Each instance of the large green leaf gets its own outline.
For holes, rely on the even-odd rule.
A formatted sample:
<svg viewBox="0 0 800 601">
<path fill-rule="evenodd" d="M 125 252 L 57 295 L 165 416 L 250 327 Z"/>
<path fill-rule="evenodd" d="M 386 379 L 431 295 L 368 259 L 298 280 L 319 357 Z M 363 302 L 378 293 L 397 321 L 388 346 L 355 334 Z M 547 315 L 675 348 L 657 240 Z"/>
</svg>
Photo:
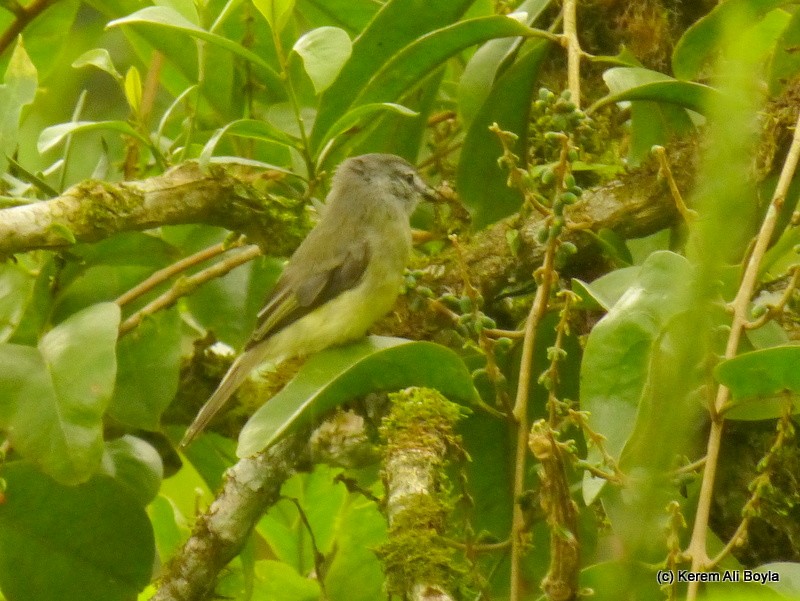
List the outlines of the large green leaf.
<svg viewBox="0 0 800 601">
<path fill-rule="evenodd" d="M 80 0 L 60 0 L 49 4 L 47 10 L 31 21 L 27 22 L 22 33 L 25 40 L 25 48 L 31 60 L 37 69 L 40 81 L 44 82 L 52 77 L 55 71 L 57 77 L 61 77 L 65 54 L 74 53 L 76 36 L 66 36 L 64 32 L 69 32 L 73 26 L 78 9 L 81 4 Z M 0 14 L 0 31 L 9 31 L 10 24 L 16 18 L 11 11 L 3 10 Z M 7 52 L 0 56 L 0 73 L 11 59 Z M 91 27 L 84 23 L 87 30 Z M 20 3 L 26 6 L 29 3 Z"/>
<path fill-rule="evenodd" d="M 305 70 L 311 80 L 317 94 L 321 93 L 331 85 L 352 53 L 352 44 L 347 32 L 337 27 L 324 26 L 310 31 L 297 40 L 292 49 L 302 59 Z"/>
<path fill-rule="evenodd" d="M 187 87 L 198 84 L 198 59 L 205 58 L 204 78 L 198 94 L 210 107 L 203 103 L 199 103 L 199 110 L 204 113 L 208 112 L 208 108 L 213 107 L 214 111 L 230 120 L 240 115 L 242 96 L 235 87 L 234 55 L 222 48 L 208 44 L 199 54 L 195 43 L 188 43 L 184 35 L 164 35 L 164 29 L 157 27 L 122 27 L 123 33 L 133 52 L 142 64 L 149 64 L 154 50 L 161 52 L 166 59 L 160 72 L 159 83 L 173 96 L 177 98 Z M 140 0 L 85 0 L 89 4 L 109 20 L 133 13 L 142 7 Z M 242 39 L 234 33 L 226 31 L 228 39 Z M 184 12 L 189 12 L 189 6 L 183 5 Z M 261 50 L 255 46 L 251 50 Z M 265 53 L 257 52 L 263 57 Z"/>
<path fill-rule="evenodd" d="M 299 425 L 311 422 L 345 401 L 362 396 L 370 392 L 388 392 L 411 386 L 434 387 L 453 400 L 465 403 L 478 401 L 469 372 L 458 355 L 448 348 L 429 342 L 415 342 L 403 339 L 372 336 L 361 342 L 324 351 L 310 358 L 291 382 L 257 411 L 244 427 L 240 435 L 237 453 L 240 457 L 246 457 L 259 452 L 272 444 L 280 437 Z"/>
<path fill-rule="evenodd" d="M 499 38 L 531 35 L 531 29 L 514 19 L 502 16 L 492 16 L 472 19 L 454 24 L 432 32 L 410 44 L 395 55 L 374 75 L 354 101 L 359 104 L 373 102 L 394 100 L 450 57 L 469 47 L 492 39 Z"/>
<path fill-rule="evenodd" d="M 233 121 L 218 129 L 209 139 L 201 151 L 198 162 L 203 168 L 209 163 L 221 138 L 226 135 L 231 135 L 277 143 L 289 147 L 298 148 L 302 145 L 298 139 L 265 121 L 250 119 L 241 119 Z"/>
<path fill-rule="evenodd" d="M 573 291 L 578 294 L 585 306 L 595 309 L 599 308 L 608 311 L 636 281 L 639 277 L 641 266 L 631 266 L 612 271 L 589 283 L 576 279 L 571 280 Z"/>
<path fill-rule="evenodd" d="M 728 28 L 735 24 L 755 24 L 768 12 L 786 3 L 786 0 L 730 0 L 719 4 L 707 15 L 688 28 L 676 45 L 672 58 L 672 69 L 677 78 L 686 80 L 695 79 L 719 49 L 720 45 L 725 42 Z"/>
<path fill-rule="evenodd" d="M 15 601 L 130 601 L 149 582 L 154 560 L 154 546 L 152 530 L 144 509 L 124 487 L 107 476 L 97 476 L 80 486 L 66 486 L 55 482 L 28 464 L 18 462 L 4 466 L 3 477 L 7 484 L 4 501 L 0 506 L 0 589 L 7 599 Z"/>
<path fill-rule="evenodd" d="M 318 601 L 321 597 L 320 587 L 316 579 L 312 579 L 302 575 L 286 563 L 272 560 L 258 561 L 255 567 L 256 580 L 253 589 L 254 599 L 280 599 L 284 601 Z"/>
<path fill-rule="evenodd" d="M 354 41 L 352 54 L 335 81 L 323 94 L 320 100 L 319 111 L 311 136 L 312 147 L 320 148 L 324 135 L 338 118 L 352 105 L 354 100 L 370 79 L 387 61 L 403 48 L 431 31 L 454 23 L 464 12 L 474 0 L 453 0 L 446 2 L 420 2 L 416 0 L 389 0 Z M 396 98 L 382 98 L 380 100 L 396 100 Z"/>
<path fill-rule="evenodd" d="M 699 84 L 677 81 L 659 72 L 637 67 L 617 67 L 605 71 L 603 77 L 611 93 L 594 104 L 588 112 L 592 112 L 609 103 L 631 101 L 631 141 L 629 155 L 629 161 L 634 165 L 638 164 L 648 156 L 653 145 L 665 145 L 673 136 L 684 134 L 692 130 L 693 125 L 689 115 L 685 109 L 690 109 L 701 113 L 706 111 L 713 96 L 719 94 L 712 88 Z"/>
<path fill-rule="evenodd" d="M 291 16 L 295 4 L 294 0 L 253 0 L 253 3 L 269 24 L 270 28 L 279 34 L 286 25 Z"/>
<path fill-rule="evenodd" d="M 374 117 L 376 113 L 391 112 L 407 117 L 413 117 L 418 115 L 418 113 L 402 105 L 389 102 L 382 102 L 380 103 L 372 103 L 358 106 L 348 111 L 332 125 L 330 129 L 323 137 L 323 141 L 330 142 L 352 129 L 365 122 L 367 117 Z"/>
<path fill-rule="evenodd" d="M 297 0 L 296 9 L 312 26 L 335 25 L 344 29 L 354 35 L 364 30 L 377 11 L 381 6 L 371 0 Z"/>
<path fill-rule="evenodd" d="M 513 62 L 514 56 L 525 38 L 521 37 L 490 40 L 477 49 L 465 67 L 460 79 L 457 98 L 460 113 L 467 127 L 489 95 L 496 77 L 503 72 L 506 67 Z M 527 13 L 522 22 L 531 25 L 550 4 L 550 0 L 526 0 L 515 9 L 516 13 Z"/>
<path fill-rule="evenodd" d="M 5 73 L 3 85 L 0 85 L 0 173 L 5 172 L 7 161 L 6 157 L 14 155 L 17 149 L 20 118 L 23 107 L 31 103 L 34 99 L 38 83 L 37 72 L 20 39 L 15 47 Z"/>
<path fill-rule="evenodd" d="M 769 65 L 768 80 L 770 93 L 775 96 L 784 88 L 787 83 L 795 77 L 800 69 L 800 57 L 796 50 L 800 44 L 800 12 L 795 10 L 777 42 Z"/>
<path fill-rule="evenodd" d="M 514 213 L 518 210 L 522 202 L 521 193 L 506 186 L 508 172 L 499 166 L 497 160 L 502 155 L 502 148 L 498 137 L 487 128 L 496 122 L 501 129 L 514 132 L 518 137 L 515 153 L 521 157 L 525 157 L 527 132 L 532 94 L 537 84 L 539 70 L 548 50 L 548 43 L 536 40 L 495 83 L 489 95 L 471 123 L 466 135 L 456 176 L 458 189 L 462 199 L 472 211 L 476 227 L 481 227 Z"/>
<path fill-rule="evenodd" d="M 403 157 L 413 164 L 417 163 L 419 154 L 428 129 L 428 124 L 431 113 L 439 107 L 440 89 L 447 70 L 442 66 L 416 85 L 412 91 L 403 97 L 403 106 L 417 113 L 412 116 L 387 112 L 379 115 L 375 122 L 365 129 L 363 136 L 358 132 L 345 143 L 337 148 L 337 159 L 342 159 L 348 156 L 373 152 L 393 153 Z"/>
<path fill-rule="evenodd" d="M 31 299 L 36 278 L 32 273 L 18 264 L 8 262 L 0 266 L 0 343 L 8 340 L 17 328 Z"/>
<path fill-rule="evenodd" d="M 102 130 L 110 130 L 136 138 L 147 145 L 151 144 L 149 140 L 137 131 L 128 123 L 124 121 L 113 120 L 96 122 L 86 121 L 78 121 L 59 124 L 45 128 L 41 133 L 36 147 L 41 154 L 53 148 L 63 141 L 69 136 L 76 133 L 82 132 Z"/>
<path fill-rule="evenodd" d="M 297 474 L 282 486 L 282 495 L 298 501 L 313 532 L 317 549 L 332 559 L 325 572 L 325 592 L 330 601 L 370 601 L 380 596 L 384 579 L 379 561 L 373 550 L 386 538 L 386 523 L 376 504 L 357 494 L 349 494 L 342 482 L 336 480 L 342 469 L 319 464 L 309 473 Z M 306 528 L 295 504 L 286 499 L 273 506 L 257 525 L 257 531 L 265 540 L 276 557 L 292 572 L 287 575 L 306 574 L 314 569 L 312 543 L 305 534 Z M 360 586 L 353 588 L 352 582 L 358 582 Z M 276 596 L 281 599 L 288 598 L 284 595 Z"/>
<path fill-rule="evenodd" d="M 119 307 L 111 302 L 92 306 L 70 317 L 42 337 L 37 348 L 11 344 L 0 345 L 0 427 L 7 430 L 10 441 L 18 452 L 58 480 L 67 484 L 86 481 L 98 468 L 103 451 L 102 418 L 113 391 L 116 368 L 115 347 L 120 316 Z"/>
<path fill-rule="evenodd" d="M 262 73 L 266 77 L 268 85 L 272 88 L 278 89 L 282 88 L 282 81 L 279 75 L 266 60 L 257 54 L 235 42 L 225 37 L 208 31 L 191 22 L 178 12 L 168 7 L 153 6 L 142 9 L 128 16 L 108 22 L 107 28 L 123 25 L 143 24 L 157 27 L 186 34 L 224 49 L 248 61 L 260 69 Z"/>
<path fill-rule="evenodd" d="M 178 388 L 181 353 L 181 320 L 177 309 L 170 309 L 148 317 L 135 329 L 120 340 L 117 348 L 118 364 L 116 384 L 113 398 L 109 407 L 109 414 L 121 423 L 136 428 L 155 430 L 159 428 L 161 414 L 173 399 Z"/>
<path fill-rule="evenodd" d="M 120 438 L 107 442 L 103 460 L 103 471 L 121 484 L 127 487 L 130 495 L 139 501 L 142 507 L 146 507 L 158 494 L 163 475 L 163 466 L 161 458 L 156 449 L 147 442 L 139 438 L 130 435 L 126 435 Z"/>
<path fill-rule="evenodd" d="M 123 78 L 116 68 L 108 50 L 104 48 L 94 48 L 85 52 L 72 62 L 71 67 L 78 69 L 87 66 L 93 66 L 111 75 L 116 81 L 121 82 Z"/>
<path fill-rule="evenodd" d="M 495 38 L 530 35 L 531 29 L 511 18 L 498 16 L 492 16 L 467 20 L 432 32 L 413 42 L 389 59 L 370 80 L 353 102 L 354 106 L 367 105 L 400 100 L 411 90 L 452 56 L 473 45 Z M 322 144 L 331 137 L 327 132 L 321 140 Z"/>
<path fill-rule="evenodd" d="M 674 320 L 693 306 L 693 272 L 685 258 L 670 252 L 661 251 L 652 254 L 643 264 L 636 280 L 597 324 L 589 335 L 581 367 L 581 409 L 590 412 L 590 426 L 605 438 L 605 450 L 618 461 L 637 430 L 647 430 L 659 396 L 653 379 L 662 379 L 658 359 L 664 360 L 675 351 L 669 347 L 675 341 L 667 335 Z M 590 504 L 606 482 L 587 476 L 584 481 L 584 499 Z M 601 462 L 602 456 L 597 448 L 590 447 L 588 457 L 590 462 Z M 669 395 L 661 394 L 660 398 L 665 399 Z M 677 415 L 678 407 L 671 409 Z"/>
<path fill-rule="evenodd" d="M 800 412 L 800 353 L 800 346 L 791 345 L 769 348 L 745 353 L 721 363 L 715 369 L 715 377 L 731 391 L 731 404 L 725 411 L 725 417 L 730 419 L 751 420 L 760 420 L 778 417 L 784 412 L 787 402 L 793 403 L 792 413 Z"/>
<path fill-rule="evenodd" d="M 603 98 L 593 105 L 592 110 L 613 102 L 630 101 L 649 101 L 672 104 L 701 113 L 707 112 L 709 105 L 718 98 L 719 92 L 715 89 L 706 85 L 675 80 L 656 71 L 635 67 L 615 67 L 604 72 L 603 77 L 612 94 Z"/>
</svg>

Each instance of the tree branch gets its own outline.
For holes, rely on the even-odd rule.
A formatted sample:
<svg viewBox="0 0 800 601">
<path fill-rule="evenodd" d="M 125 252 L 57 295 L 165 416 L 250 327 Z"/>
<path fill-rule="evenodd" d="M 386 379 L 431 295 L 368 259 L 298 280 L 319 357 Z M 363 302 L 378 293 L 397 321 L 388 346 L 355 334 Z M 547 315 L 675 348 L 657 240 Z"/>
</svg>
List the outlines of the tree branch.
<svg viewBox="0 0 800 601">
<path fill-rule="evenodd" d="M 269 254 L 286 255 L 296 248 L 309 226 L 303 201 L 268 194 L 264 183 L 274 178 L 274 172 L 257 171 L 237 165 L 214 165 L 204 172 L 196 163 L 187 162 L 158 176 L 145 180 L 111 183 L 89 180 L 72 187 L 59 197 L 37 203 L 0 210 L 0 256 L 36 249 L 53 249 L 66 247 L 78 242 L 94 242 L 120 232 L 151 229 L 159 226 L 192 223 L 204 223 L 242 232 Z"/>
<path fill-rule="evenodd" d="M 227 471 L 223 489 L 206 513 L 198 519 L 190 538 L 168 566 L 152 601 L 196 601 L 206 598 L 213 590 L 219 573 L 241 550 L 264 511 L 278 501 L 282 484 L 293 474 L 307 444 L 308 432 L 300 432 L 285 438 L 266 451 L 251 458 L 242 459 Z"/>
</svg>

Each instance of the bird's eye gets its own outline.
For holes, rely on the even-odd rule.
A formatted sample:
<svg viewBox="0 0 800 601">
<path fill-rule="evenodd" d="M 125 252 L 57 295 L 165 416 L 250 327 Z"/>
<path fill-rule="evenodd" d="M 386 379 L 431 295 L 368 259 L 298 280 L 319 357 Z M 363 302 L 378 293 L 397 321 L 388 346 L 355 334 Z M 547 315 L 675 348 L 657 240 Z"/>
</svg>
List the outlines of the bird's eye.
<svg viewBox="0 0 800 601">
<path fill-rule="evenodd" d="M 404 180 L 408 183 L 408 184 L 413 185 L 415 181 L 415 177 L 413 173 L 407 173 L 403 175 Z"/>
</svg>

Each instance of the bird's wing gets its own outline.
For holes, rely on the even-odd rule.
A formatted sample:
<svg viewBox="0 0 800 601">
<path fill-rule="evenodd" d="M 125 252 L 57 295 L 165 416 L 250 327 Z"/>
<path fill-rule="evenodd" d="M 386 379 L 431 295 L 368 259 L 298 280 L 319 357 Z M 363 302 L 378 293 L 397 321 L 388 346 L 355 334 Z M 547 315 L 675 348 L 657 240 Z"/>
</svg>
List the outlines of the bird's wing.
<svg viewBox="0 0 800 601">
<path fill-rule="evenodd" d="M 251 347 L 349 289 L 355 287 L 361 279 L 369 263 L 370 251 L 367 242 L 362 240 L 356 243 L 349 242 L 338 252 L 334 252 L 326 257 L 314 257 L 300 249 L 291 260 L 267 301 L 266 305 L 259 313 L 256 327 L 246 348 Z"/>
</svg>

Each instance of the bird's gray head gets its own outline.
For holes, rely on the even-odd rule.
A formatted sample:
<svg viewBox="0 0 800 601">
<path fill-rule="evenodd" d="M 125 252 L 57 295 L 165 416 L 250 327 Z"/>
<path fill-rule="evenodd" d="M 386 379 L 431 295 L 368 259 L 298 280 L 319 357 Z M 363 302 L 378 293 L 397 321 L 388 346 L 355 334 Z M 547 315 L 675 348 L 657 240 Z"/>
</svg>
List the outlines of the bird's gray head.
<svg viewBox="0 0 800 601">
<path fill-rule="evenodd" d="M 393 202 L 399 202 L 409 216 L 414 210 L 419 200 L 423 198 L 433 199 L 435 193 L 422 179 L 414 167 L 404 159 L 396 155 L 375 153 L 362 155 L 348 159 L 339 166 L 334 177 L 332 190 L 340 189 L 343 193 L 346 189 L 366 188 L 372 198 Z"/>
</svg>

